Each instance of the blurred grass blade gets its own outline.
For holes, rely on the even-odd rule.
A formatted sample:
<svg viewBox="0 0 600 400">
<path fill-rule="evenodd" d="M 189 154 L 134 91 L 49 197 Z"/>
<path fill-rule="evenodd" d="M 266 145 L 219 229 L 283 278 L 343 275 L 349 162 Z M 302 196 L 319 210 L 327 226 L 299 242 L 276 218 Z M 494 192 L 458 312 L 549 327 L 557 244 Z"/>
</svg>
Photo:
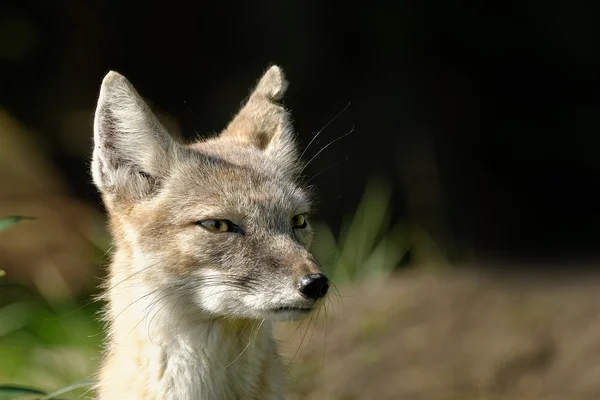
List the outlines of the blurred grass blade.
<svg viewBox="0 0 600 400">
<path fill-rule="evenodd" d="M 399 264 L 406 254 L 409 248 L 407 228 L 403 225 L 399 224 L 392 230 L 386 233 L 365 261 L 363 266 L 360 271 L 360 278 L 365 278 L 369 276 L 388 277 L 393 274 Z"/>
<path fill-rule="evenodd" d="M 10 400 L 17 399 L 24 396 L 39 395 L 45 395 L 47 394 L 36 389 L 29 388 L 9 385 L 0 385 L 0 400 Z"/>
<path fill-rule="evenodd" d="M 24 302 L 16 302 L 0 308 L 0 321 L 4 321 L 0 327 L 0 338 L 27 326 L 34 312 L 34 308 L 31 304 Z"/>
<path fill-rule="evenodd" d="M 334 272 L 333 268 L 339 256 L 339 251 L 335 236 L 329 226 L 322 222 L 316 221 L 311 223 L 316 236 L 319 239 L 312 244 L 311 249 L 317 260 L 327 274 L 328 272 L 331 277 Z"/>
<path fill-rule="evenodd" d="M 313 228 L 318 239 L 312 246 L 313 253 L 331 279 L 337 282 L 350 282 L 372 277 L 386 277 L 393 273 L 411 246 L 409 232 L 406 226 L 400 223 L 391 228 L 391 204 L 392 188 L 386 180 L 374 178 L 370 180 L 356 209 L 344 218 L 338 240 L 326 223 L 314 223 Z"/>
<path fill-rule="evenodd" d="M 391 187 L 384 181 L 375 179 L 370 181 L 359 204 L 352 218 L 347 219 L 340 236 L 340 256 L 336 269 L 340 278 L 343 277 L 351 280 L 355 278 L 376 245 L 378 237 L 387 232 L 390 221 L 389 209 L 391 193 Z"/>
<path fill-rule="evenodd" d="M 8 229 L 14 225 L 22 221 L 27 220 L 32 220 L 36 219 L 32 217 L 20 216 L 8 216 L 10 217 L 5 217 L 0 219 L 0 232 Z"/>
<path fill-rule="evenodd" d="M 91 380 L 87 379 L 86 380 L 78 381 L 74 383 L 42 397 L 40 400 L 58 400 L 57 396 L 85 387 L 90 387 L 94 384 Z"/>
</svg>

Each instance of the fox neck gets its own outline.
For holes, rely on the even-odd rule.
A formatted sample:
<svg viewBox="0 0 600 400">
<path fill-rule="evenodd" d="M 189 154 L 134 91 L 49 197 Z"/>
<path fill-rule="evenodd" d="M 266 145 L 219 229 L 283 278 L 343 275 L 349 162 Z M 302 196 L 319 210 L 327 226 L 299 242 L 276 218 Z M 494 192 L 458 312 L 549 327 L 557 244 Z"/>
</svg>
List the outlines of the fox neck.
<svg viewBox="0 0 600 400">
<path fill-rule="evenodd" d="M 277 373 L 277 354 L 270 321 L 215 318 L 208 319 L 188 314 L 189 309 L 182 300 L 167 292 L 153 291 L 138 280 L 134 283 L 127 281 L 131 274 L 130 269 L 123 268 L 128 255 L 118 251 L 112 267 L 106 295 L 108 302 L 107 317 L 109 328 L 109 343 L 100 376 L 100 399 L 118 398 L 145 399 L 246 399 L 279 398 L 280 388 L 273 386 L 273 375 Z"/>
</svg>

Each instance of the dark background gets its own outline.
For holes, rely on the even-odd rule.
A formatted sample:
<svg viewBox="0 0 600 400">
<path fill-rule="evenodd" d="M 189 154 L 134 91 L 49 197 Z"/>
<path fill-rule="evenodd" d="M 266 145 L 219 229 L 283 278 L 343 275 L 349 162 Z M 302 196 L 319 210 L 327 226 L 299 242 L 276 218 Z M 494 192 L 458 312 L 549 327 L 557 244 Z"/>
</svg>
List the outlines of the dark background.
<svg viewBox="0 0 600 400">
<path fill-rule="evenodd" d="M 73 194 L 95 204 L 100 203 L 88 173 L 92 131 L 91 117 L 103 76 L 112 68 L 124 74 L 161 114 L 170 116 L 185 137 L 221 131 L 265 68 L 273 62 L 282 66 L 291 84 L 286 97 L 302 147 L 351 101 L 350 108 L 324 130 L 305 154 L 309 159 L 323 146 L 355 127 L 354 133 L 330 146 L 309 165 L 308 176 L 318 174 L 319 215 L 337 228 L 345 212 L 353 210 L 371 176 L 386 177 L 393 187 L 394 218 L 422 226 L 447 250 L 449 259 L 457 262 L 473 256 L 485 266 L 497 262 L 573 268 L 573 261 L 591 261 L 599 254 L 600 200 L 600 139 L 600 31 L 598 2 L 575 1 L 472 2 L 372 1 L 363 3 L 312 1 L 211 2 L 113 1 L 2 2 L 0 7 L 0 105 L 37 133 L 36 140 L 65 176 Z M 86 113 L 75 134 L 65 127 L 74 110 Z"/>
</svg>

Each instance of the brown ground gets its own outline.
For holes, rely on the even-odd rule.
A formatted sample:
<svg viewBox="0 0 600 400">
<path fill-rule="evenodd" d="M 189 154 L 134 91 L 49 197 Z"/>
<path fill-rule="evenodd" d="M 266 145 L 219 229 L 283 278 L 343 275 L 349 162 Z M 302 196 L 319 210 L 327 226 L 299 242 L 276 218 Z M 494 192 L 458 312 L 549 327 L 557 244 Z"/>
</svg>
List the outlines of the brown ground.
<svg viewBox="0 0 600 400">
<path fill-rule="evenodd" d="M 278 329 L 284 354 L 291 359 L 304 336 L 304 344 L 292 363 L 289 399 L 342 399 L 513 400 L 600 400 L 600 278 L 590 277 L 571 279 L 514 278 L 471 274 L 455 274 L 419 275 L 406 273 L 384 282 L 366 284 L 355 288 L 341 288 L 343 305 L 328 304 L 327 329 L 323 318 L 305 335 L 307 323 L 297 329 L 296 323 L 283 324 Z"/>
</svg>

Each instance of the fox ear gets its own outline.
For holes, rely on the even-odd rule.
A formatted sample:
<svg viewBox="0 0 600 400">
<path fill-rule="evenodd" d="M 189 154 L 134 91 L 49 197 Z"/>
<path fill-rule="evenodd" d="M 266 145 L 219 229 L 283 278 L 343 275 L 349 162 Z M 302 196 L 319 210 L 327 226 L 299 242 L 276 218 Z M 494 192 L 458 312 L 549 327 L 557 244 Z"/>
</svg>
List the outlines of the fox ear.
<svg viewBox="0 0 600 400">
<path fill-rule="evenodd" d="M 293 131 L 290 120 L 290 115 L 279 102 L 282 100 L 288 85 L 283 72 L 280 67 L 274 65 L 269 68 L 261 78 L 245 104 L 220 136 L 233 138 L 251 145 L 272 155 L 286 159 L 296 159 L 297 155 Z"/>
<path fill-rule="evenodd" d="M 127 196 L 128 197 L 141 198 L 153 192 L 169 169 L 170 159 L 169 154 L 177 144 L 153 114 L 148 106 L 125 77 L 113 71 L 107 74 L 102 83 L 94 120 L 94 146 L 92 166 L 92 173 L 94 182 L 101 192 Z"/>
</svg>

